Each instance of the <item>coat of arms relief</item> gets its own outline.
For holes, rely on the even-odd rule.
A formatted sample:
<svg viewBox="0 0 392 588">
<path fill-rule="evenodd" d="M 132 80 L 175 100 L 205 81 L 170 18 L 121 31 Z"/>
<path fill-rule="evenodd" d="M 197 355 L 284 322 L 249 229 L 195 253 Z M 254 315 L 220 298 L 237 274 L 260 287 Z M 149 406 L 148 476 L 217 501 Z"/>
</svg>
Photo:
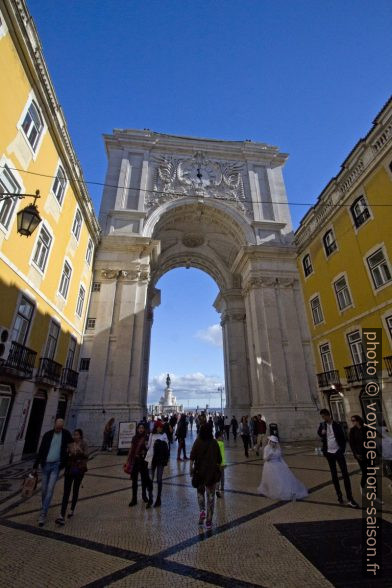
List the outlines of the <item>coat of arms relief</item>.
<svg viewBox="0 0 392 588">
<path fill-rule="evenodd" d="M 245 197 L 242 174 L 243 170 L 243 163 L 235 162 L 216 161 L 209 159 L 201 152 L 197 152 L 193 157 L 184 159 L 171 156 L 155 156 L 153 160 L 155 164 L 153 183 L 153 190 L 146 194 L 145 207 L 149 213 L 162 204 L 186 196 L 191 196 L 224 200 L 234 203 L 243 213 L 252 215 L 252 207 L 251 202 L 247 202 Z"/>
</svg>

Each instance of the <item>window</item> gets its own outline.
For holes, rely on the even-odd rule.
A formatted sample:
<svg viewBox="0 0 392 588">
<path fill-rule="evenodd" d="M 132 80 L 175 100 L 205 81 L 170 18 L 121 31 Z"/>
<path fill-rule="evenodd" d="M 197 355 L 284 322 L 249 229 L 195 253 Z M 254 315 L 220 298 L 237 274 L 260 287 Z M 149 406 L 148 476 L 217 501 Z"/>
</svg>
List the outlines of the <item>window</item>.
<svg viewBox="0 0 392 588">
<path fill-rule="evenodd" d="M 79 240 L 80 232 L 81 232 L 82 220 L 82 216 L 79 209 L 77 209 L 76 212 L 73 224 L 72 231 L 72 232 L 78 241 Z"/>
<path fill-rule="evenodd" d="M 361 336 L 359 329 L 347 335 L 348 342 L 354 365 L 357 365 L 363 363 L 363 358 L 364 356 Z"/>
<path fill-rule="evenodd" d="M 369 217 L 370 219 L 370 213 L 364 196 L 361 196 L 355 200 L 351 206 L 350 210 L 356 227 L 360 227 Z"/>
<path fill-rule="evenodd" d="M 100 292 L 101 287 L 101 283 L 97 282 L 93 282 L 92 289 L 93 292 Z"/>
<path fill-rule="evenodd" d="M 62 204 L 67 182 L 64 170 L 60 165 L 59 167 L 52 187 L 52 191 L 60 205 Z"/>
<path fill-rule="evenodd" d="M 20 193 L 21 189 L 7 165 L 0 170 L 0 197 L 3 192 L 11 193 Z M 8 198 L 0 202 L 0 223 L 5 229 L 9 229 L 10 222 L 17 202 L 17 198 Z"/>
<path fill-rule="evenodd" d="M 321 307 L 320 298 L 317 296 L 312 299 L 310 303 L 312 312 L 313 320 L 315 325 L 320 324 L 323 320 L 323 315 Z"/>
<path fill-rule="evenodd" d="M 88 243 L 88 244 L 86 252 L 86 261 L 90 266 L 92 258 L 93 254 L 93 243 L 90 237 Z"/>
<path fill-rule="evenodd" d="M 87 321 L 87 329 L 95 329 L 96 319 L 97 318 L 88 318 Z"/>
<path fill-rule="evenodd" d="M 79 371 L 89 371 L 90 359 L 91 358 L 81 358 L 80 365 Z"/>
<path fill-rule="evenodd" d="M 0 387 L 0 440 L 3 441 L 5 436 L 7 420 L 9 413 L 12 401 L 12 393 L 10 385 L 1 384 Z"/>
<path fill-rule="evenodd" d="M 85 290 L 83 286 L 80 286 L 76 309 L 76 313 L 80 318 L 82 315 L 83 310 L 85 295 Z"/>
<path fill-rule="evenodd" d="M 35 251 L 33 261 L 39 269 L 43 272 L 45 269 L 52 240 L 52 238 L 45 226 L 42 226 L 37 242 Z"/>
<path fill-rule="evenodd" d="M 306 255 L 305 255 L 302 261 L 303 265 L 304 272 L 305 276 L 306 276 L 310 275 L 313 271 L 310 255 L 308 254 Z"/>
<path fill-rule="evenodd" d="M 75 338 L 71 336 L 69 346 L 66 362 L 66 366 L 64 367 L 71 369 L 73 368 L 73 366 L 75 355 L 77 342 Z"/>
<path fill-rule="evenodd" d="M 320 355 L 323 367 L 324 372 L 334 371 L 334 367 L 331 353 L 329 343 L 324 343 L 326 344 L 320 345 Z"/>
<path fill-rule="evenodd" d="M 382 249 L 380 247 L 377 251 L 367 258 L 368 263 L 372 277 L 374 285 L 376 289 L 380 287 L 391 280 L 391 273 L 387 261 L 385 257 Z"/>
<path fill-rule="evenodd" d="M 345 277 L 343 276 L 334 283 L 334 287 L 339 307 L 340 311 L 353 304 L 351 299 L 349 290 L 346 281 Z"/>
<path fill-rule="evenodd" d="M 48 338 L 44 354 L 45 358 L 53 359 L 55 355 L 56 348 L 60 330 L 60 326 L 55 322 L 51 321 L 49 328 Z"/>
<path fill-rule="evenodd" d="M 43 121 L 39 110 L 35 102 L 32 101 L 28 109 L 22 124 L 22 128 L 27 139 L 33 150 L 35 151 L 39 140 L 41 135 L 43 131 Z"/>
<path fill-rule="evenodd" d="M 65 261 L 64 264 L 63 270 L 60 283 L 59 292 L 63 297 L 65 300 L 67 297 L 67 295 L 71 278 L 72 271 L 71 267 L 67 261 Z"/>
<path fill-rule="evenodd" d="M 323 239 L 324 248 L 327 256 L 328 256 L 334 251 L 337 249 L 337 246 L 334 234 L 332 230 L 333 229 L 330 229 L 324 234 Z"/>
<path fill-rule="evenodd" d="M 392 339 L 392 315 L 389 316 L 385 318 L 386 322 L 389 332 L 389 333 Z"/>
<path fill-rule="evenodd" d="M 25 344 L 30 326 L 32 318 L 34 307 L 32 303 L 24 296 L 22 296 L 14 323 L 11 335 L 11 341 L 15 341 L 23 345 Z"/>
</svg>

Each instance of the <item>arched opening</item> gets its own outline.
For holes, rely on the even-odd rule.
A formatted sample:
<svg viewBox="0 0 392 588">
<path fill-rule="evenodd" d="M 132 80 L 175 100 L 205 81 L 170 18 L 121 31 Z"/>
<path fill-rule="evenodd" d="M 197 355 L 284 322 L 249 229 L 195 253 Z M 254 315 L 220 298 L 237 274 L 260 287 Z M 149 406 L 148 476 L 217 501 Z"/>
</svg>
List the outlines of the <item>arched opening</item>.
<svg viewBox="0 0 392 588">
<path fill-rule="evenodd" d="M 149 378 L 147 404 L 150 412 L 161 413 L 176 412 L 176 407 L 186 412 L 207 409 L 221 411 L 221 400 L 224 409 L 225 399 L 220 389 L 224 387 L 224 370 L 222 332 L 220 316 L 212 306 L 220 290 L 215 282 L 206 272 L 193 268 L 174 268 L 159 278 L 156 287 L 161 293 L 161 304 L 155 310 L 151 338 Z M 170 374 L 170 383 L 167 387 L 167 374 Z M 165 388 L 171 391 L 165 393 Z"/>
</svg>

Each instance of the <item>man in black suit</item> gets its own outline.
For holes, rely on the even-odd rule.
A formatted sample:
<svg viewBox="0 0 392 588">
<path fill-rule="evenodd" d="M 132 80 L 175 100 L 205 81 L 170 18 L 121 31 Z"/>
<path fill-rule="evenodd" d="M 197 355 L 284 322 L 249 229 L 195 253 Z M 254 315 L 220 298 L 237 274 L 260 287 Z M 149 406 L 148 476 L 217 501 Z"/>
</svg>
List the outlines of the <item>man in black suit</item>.
<svg viewBox="0 0 392 588">
<path fill-rule="evenodd" d="M 344 454 L 345 450 L 346 442 L 345 434 L 341 425 L 333 420 L 328 409 L 321 409 L 320 414 L 324 422 L 320 423 L 318 434 L 322 440 L 322 451 L 328 461 L 339 504 L 343 504 L 343 499 L 337 472 L 337 464 L 339 465 L 343 479 L 348 502 L 348 505 L 353 508 L 358 508 L 358 505 L 353 498 L 350 480 L 348 473 L 347 466 Z"/>
</svg>

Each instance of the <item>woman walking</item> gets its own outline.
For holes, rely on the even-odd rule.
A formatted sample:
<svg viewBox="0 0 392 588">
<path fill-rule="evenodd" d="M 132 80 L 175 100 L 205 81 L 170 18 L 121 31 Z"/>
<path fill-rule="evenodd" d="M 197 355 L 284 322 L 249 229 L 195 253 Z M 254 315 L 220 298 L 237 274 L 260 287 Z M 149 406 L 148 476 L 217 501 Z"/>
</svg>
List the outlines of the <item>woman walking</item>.
<svg viewBox="0 0 392 588">
<path fill-rule="evenodd" d="M 105 451 L 107 450 L 111 452 L 112 450 L 113 440 L 115 431 L 115 427 L 114 423 L 116 419 L 112 418 L 106 423 L 103 434 L 103 443 L 102 450 Z"/>
<path fill-rule="evenodd" d="M 268 436 L 268 443 L 264 450 L 264 464 L 261 482 L 258 488 L 258 492 L 271 499 L 280 500 L 295 500 L 304 498 L 308 495 L 308 491 L 302 482 L 297 479 L 291 471 L 285 461 L 283 460 L 278 438 L 274 435 Z"/>
<path fill-rule="evenodd" d="M 67 451 L 68 457 L 65 470 L 64 479 L 64 489 L 60 516 L 54 521 L 60 525 L 64 525 L 66 512 L 71 491 L 73 487 L 73 491 L 71 505 L 71 509 L 68 515 L 68 519 L 72 517 L 77 503 L 80 486 L 87 470 L 88 450 L 87 444 L 83 439 L 83 431 L 80 429 L 75 429 L 73 436 L 73 441 L 68 444 Z"/>
<path fill-rule="evenodd" d="M 250 434 L 250 432 L 247 417 L 243 416 L 240 423 L 239 430 L 243 443 L 246 457 L 249 457 Z"/>
<path fill-rule="evenodd" d="M 148 465 L 145 459 L 147 452 L 147 444 L 148 438 L 145 426 L 142 422 L 138 425 L 136 433 L 133 437 L 128 455 L 127 462 L 131 473 L 132 487 L 132 499 L 129 504 L 130 508 L 137 504 L 138 477 L 140 472 L 142 488 L 142 498 L 144 502 L 148 502 L 146 508 L 150 508 L 153 503 L 153 486 L 148 471 Z M 146 489 L 148 492 L 148 499 L 146 495 Z"/>
<path fill-rule="evenodd" d="M 203 525 L 206 518 L 206 528 L 211 530 L 215 499 L 215 487 L 220 478 L 221 453 L 217 442 L 213 437 L 211 429 L 206 425 L 202 425 L 198 436 L 193 445 L 190 456 L 190 471 L 192 478 L 192 483 L 197 489 L 197 495 L 200 512 L 199 517 L 199 525 Z M 207 497 L 207 511 L 206 508 L 206 495 Z"/>
<path fill-rule="evenodd" d="M 185 439 L 187 435 L 187 423 L 185 414 L 181 414 L 181 416 L 177 424 L 176 433 L 176 437 L 178 441 L 177 461 L 183 461 L 181 458 L 181 450 L 183 453 L 183 459 L 186 460 L 189 458 L 186 455 L 186 448 Z"/>
<path fill-rule="evenodd" d="M 162 481 L 164 467 L 167 465 L 170 453 L 169 450 L 169 441 L 167 436 L 163 429 L 164 426 L 161 420 L 155 421 L 153 433 L 149 436 L 148 443 L 148 449 L 146 457 L 146 461 L 150 470 L 152 485 L 154 481 L 155 471 L 157 475 L 157 480 L 158 492 L 154 507 L 161 507 Z"/>
</svg>

